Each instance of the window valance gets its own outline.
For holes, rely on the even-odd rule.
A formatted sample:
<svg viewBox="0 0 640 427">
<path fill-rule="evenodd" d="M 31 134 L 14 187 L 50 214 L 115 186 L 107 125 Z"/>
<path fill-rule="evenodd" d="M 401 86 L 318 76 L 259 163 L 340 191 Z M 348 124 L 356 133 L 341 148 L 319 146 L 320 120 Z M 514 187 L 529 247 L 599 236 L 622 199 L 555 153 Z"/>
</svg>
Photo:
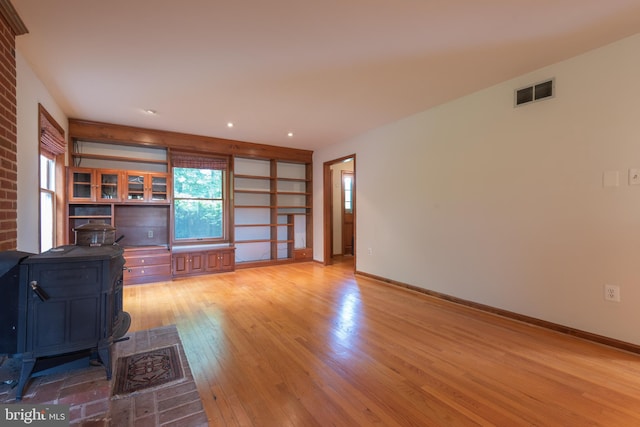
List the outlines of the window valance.
<svg viewBox="0 0 640 427">
<path fill-rule="evenodd" d="M 64 132 L 46 112 L 43 108 L 40 108 L 40 147 L 43 155 L 52 158 L 65 153 L 66 149 L 66 143 L 64 135 Z"/>
<path fill-rule="evenodd" d="M 219 156 L 209 156 L 205 154 L 186 152 L 180 152 L 172 151 L 170 156 L 171 158 L 171 165 L 174 167 L 203 169 L 224 170 L 228 170 L 228 158 Z"/>
</svg>

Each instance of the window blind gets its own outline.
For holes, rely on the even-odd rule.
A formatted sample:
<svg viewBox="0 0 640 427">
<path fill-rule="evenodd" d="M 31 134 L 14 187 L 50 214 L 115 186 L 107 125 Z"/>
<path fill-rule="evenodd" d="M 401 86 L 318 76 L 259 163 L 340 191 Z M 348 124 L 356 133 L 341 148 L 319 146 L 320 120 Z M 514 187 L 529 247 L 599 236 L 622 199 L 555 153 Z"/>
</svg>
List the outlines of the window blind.
<svg viewBox="0 0 640 427">
<path fill-rule="evenodd" d="M 203 169 L 226 170 L 228 169 L 228 159 L 224 157 L 209 156 L 198 153 L 199 154 L 188 152 L 177 152 L 171 151 L 171 162 L 173 167 Z"/>
<path fill-rule="evenodd" d="M 63 130 L 44 109 L 41 105 L 39 118 L 40 126 L 40 146 L 42 154 L 50 158 L 54 158 L 59 155 L 64 154 L 66 150 L 66 144 Z"/>
</svg>

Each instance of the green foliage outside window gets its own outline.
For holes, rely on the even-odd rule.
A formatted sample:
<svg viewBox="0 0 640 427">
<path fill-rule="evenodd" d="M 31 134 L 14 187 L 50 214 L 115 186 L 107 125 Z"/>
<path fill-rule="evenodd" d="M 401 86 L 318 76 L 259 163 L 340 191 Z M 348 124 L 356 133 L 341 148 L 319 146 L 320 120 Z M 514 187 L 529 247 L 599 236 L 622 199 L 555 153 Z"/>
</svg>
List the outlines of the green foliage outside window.
<svg viewBox="0 0 640 427">
<path fill-rule="evenodd" d="M 223 171 L 210 169 L 179 168 L 175 167 L 173 171 L 174 203 L 174 231 L 176 240 L 211 239 L 224 238 L 223 217 Z"/>
</svg>

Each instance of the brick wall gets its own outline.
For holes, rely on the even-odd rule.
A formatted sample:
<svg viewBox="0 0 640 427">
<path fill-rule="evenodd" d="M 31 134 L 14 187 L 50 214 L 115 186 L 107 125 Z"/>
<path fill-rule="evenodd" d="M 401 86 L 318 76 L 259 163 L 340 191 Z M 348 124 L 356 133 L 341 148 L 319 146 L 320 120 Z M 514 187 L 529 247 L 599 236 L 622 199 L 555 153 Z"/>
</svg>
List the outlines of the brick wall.
<svg viewBox="0 0 640 427">
<path fill-rule="evenodd" d="M 15 35 L 12 29 L 5 19 L 0 16 L 0 250 L 15 250 L 17 246 L 17 127 L 16 104 L 16 71 L 15 48 Z"/>
</svg>

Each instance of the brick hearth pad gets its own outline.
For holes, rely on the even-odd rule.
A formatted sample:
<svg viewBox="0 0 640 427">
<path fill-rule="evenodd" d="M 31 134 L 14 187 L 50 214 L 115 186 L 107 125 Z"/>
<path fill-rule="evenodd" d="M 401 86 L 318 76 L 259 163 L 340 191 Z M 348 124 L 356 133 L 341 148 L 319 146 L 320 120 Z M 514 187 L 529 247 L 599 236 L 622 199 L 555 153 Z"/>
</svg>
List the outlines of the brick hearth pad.
<svg viewBox="0 0 640 427">
<path fill-rule="evenodd" d="M 37 377 L 30 380 L 20 404 L 68 404 L 70 408 L 70 420 L 72 426 L 165 426 L 196 427 L 209 425 L 176 327 L 173 325 L 164 327 L 130 333 L 126 335 L 129 339 L 115 344 L 114 349 L 113 362 L 120 357 L 166 346 L 177 344 L 182 362 L 184 380 L 158 389 L 136 393 L 122 397 L 110 398 L 114 380 L 106 381 L 105 371 L 102 366 L 90 366 Z M 15 389 L 5 384 L 0 384 L 0 403 L 15 403 Z"/>
</svg>

